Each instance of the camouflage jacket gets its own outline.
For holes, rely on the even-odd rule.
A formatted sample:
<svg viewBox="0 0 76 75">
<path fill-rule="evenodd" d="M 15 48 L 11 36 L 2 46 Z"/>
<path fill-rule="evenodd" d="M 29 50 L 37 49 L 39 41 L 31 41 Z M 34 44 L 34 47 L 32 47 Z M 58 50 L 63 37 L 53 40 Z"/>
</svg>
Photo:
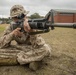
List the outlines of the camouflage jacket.
<svg viewBox="0 0 76 75">
<path fill-rule="evenodd" d="M 21 45 L 17 45 L 15 46 L 19 46 L 21 50 L 18 50 L 21 52 L 17 53 L 17 61 L 21 64 L 25 64 L 30 63 L 34 61 L 41 61 L 44 57 L 49 56 L 51 52 L 51 48 L 46 44 L 43 38 L 39 35 L 30 35 L 27 33 L 22 33 L 24 34 L 20 37 L 22 38 L 14 36 L 11 32 L 12 32 L 12 30 L 11 26 L 12 25 L 8 26 L 4 32 L 4 33 L 0 40 L 0 48 L 12 47 L 10 45 L 12 40 L 14 40 L 19 44 Z"/>
<path fill-rule="evenodd" d="M 40 35 L 30 35 L 27 33 L 22 33 L 24 34 L 20 37 L 16 37 L 12 35 L 14 34 L 10 33 L 13 31 L 11 25 L 11 24 L 8 26 L 7 26 L 6 30 L 5 30 L 3 35 L 0 39 L 0 48 L 4 48 L 9 46 L 12 40 L 14 40 L 19 44 L 31 44 L 36 46 L 37 45 L 41 45 L 45 43 L 45 42 Z"/>
</svg>

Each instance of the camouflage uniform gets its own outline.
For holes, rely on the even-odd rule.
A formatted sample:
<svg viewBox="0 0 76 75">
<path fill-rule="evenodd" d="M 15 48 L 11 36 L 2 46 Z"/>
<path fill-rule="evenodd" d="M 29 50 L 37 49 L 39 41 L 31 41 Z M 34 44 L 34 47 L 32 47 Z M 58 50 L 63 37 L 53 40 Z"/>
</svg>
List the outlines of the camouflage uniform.
<svg viewBox="0 0 76 75">
<path fill-rule="evenodd" d="M 29 34 L 24 32 L 22 36 L 21 37 L 17 37 L 12 34 L 11 32 L 13 31 L 11 26 L 13 23 L 9 26 L 8 26 L 4 32 L 4 34 L 1 38 L 0 41 L 0 48 L 5 48 L 10 46 L 11 42 L 11 41 L 15 40 L 18 44 L 17 45 L 23 49 L 23 50 L 18 53 L 17 55 L 17 59 L 20 64 L 24 64 L 33 62 L 34 61 L 40 61 L 46 56 L 50 55 L 51 51 L 50 47 L 46 44 L 43 38 L 39 35 L 29 35 Z M 28 49 L 29 47 L 29 51 Z"/>
</svg>

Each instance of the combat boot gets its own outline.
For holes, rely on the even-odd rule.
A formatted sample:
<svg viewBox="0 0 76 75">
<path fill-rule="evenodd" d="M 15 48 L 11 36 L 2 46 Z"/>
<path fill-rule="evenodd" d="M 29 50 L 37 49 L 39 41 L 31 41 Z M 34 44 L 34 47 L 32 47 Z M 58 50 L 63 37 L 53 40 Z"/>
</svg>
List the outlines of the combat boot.
<svg viewBox="0 0 76 75">
<path fill-rule="evenodd" d="M 39 61 L 34 61 L 36 62 L 32 62 L 29 64 L 29 68 L 34 71 L 36 71 L 38 68 L 39 70 L 39 68 L 41 64 L 41 62 Z"/>
</svg>

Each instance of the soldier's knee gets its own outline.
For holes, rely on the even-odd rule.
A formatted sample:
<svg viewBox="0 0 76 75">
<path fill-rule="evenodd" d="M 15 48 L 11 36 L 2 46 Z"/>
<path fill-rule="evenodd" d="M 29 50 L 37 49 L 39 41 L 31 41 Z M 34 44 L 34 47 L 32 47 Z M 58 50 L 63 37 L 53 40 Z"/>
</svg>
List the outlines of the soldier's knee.
<svg viewBox="0 0 76 75">
<path fill-rule="evenodd" d="M 48 44 L 44 44 L 44 49 L 47 57 L 48 56 L 51 54 L 51 48 Z"/>
</svg>

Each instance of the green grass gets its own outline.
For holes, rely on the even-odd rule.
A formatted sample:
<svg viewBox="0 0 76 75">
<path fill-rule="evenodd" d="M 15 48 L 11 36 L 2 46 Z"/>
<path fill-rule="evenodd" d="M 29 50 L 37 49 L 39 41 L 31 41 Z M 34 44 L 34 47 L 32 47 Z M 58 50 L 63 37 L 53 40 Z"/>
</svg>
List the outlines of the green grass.
<svg viewBox="0 0 76 75">
<path fill-rule="evenodd" d="M 4 27 L 0 27 L 0 32 L 3 32 L 5 28 Z"/>
<path fill-rule="evenodd" d="M 0 37 L 4 31 L 8 25 L 9 24 L 0 24 Z"/>
<path fill-rule="evenodd" d="M 8 27 L 8 24 L 0 24 L 0 32 L 3 32 L 5 29 L 7 25 Z"/>
</svg>

